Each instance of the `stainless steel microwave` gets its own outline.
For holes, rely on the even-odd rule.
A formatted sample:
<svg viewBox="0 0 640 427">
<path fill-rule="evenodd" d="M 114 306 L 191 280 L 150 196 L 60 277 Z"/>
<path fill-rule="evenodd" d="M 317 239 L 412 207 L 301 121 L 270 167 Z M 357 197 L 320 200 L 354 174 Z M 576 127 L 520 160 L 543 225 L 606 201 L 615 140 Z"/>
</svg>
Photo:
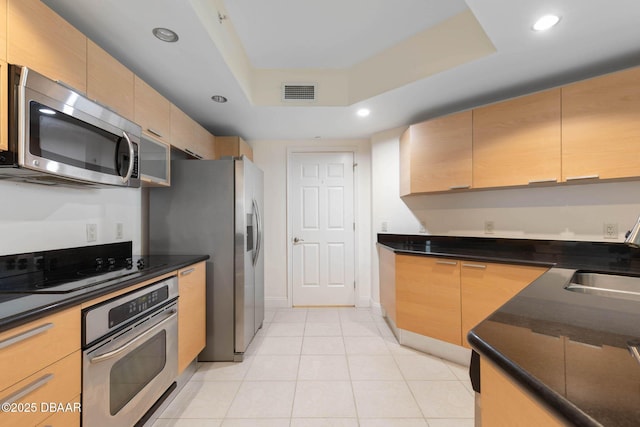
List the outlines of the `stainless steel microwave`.
<svg viewBox="0 0 640 427">
<path fill-rule="evenodd" d="M 8 151 L 0 151 L 0 179 L 14 179 L 45 184 L 140 187 L 138 152 L 140 141 L 141 127 L 61 83 L 52 80 L 26 67 L 9 65 Z"/>
</svg>

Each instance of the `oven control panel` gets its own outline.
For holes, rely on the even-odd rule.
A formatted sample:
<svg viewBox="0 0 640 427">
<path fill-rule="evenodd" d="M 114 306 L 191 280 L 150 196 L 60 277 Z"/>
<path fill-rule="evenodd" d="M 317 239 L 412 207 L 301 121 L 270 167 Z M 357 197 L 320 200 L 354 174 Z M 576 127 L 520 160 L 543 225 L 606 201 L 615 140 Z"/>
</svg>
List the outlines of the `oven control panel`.
<svg viewBox="0 0 640 427">
<path fill-rule="evenodd" d="M 109 310 L 109 328 L 112 328 L 147 311 L 149 309 L 169 299 L 168 285 L 167 285 L 127 301 Z"/>
</svg>

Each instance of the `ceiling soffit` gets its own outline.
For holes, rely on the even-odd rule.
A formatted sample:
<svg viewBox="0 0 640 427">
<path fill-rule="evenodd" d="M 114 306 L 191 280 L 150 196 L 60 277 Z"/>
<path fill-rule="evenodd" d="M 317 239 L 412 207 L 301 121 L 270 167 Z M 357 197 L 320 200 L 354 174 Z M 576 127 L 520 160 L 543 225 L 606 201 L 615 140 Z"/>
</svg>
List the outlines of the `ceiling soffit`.
<svg viewBox="0 0 640 427">
<path fill-rule="evenodd" d="M 261 106 L 347 106 L 466 63 L 482 58 L 495 52 L 495 48 L 471 11 L 467 9 L 449 18 L 367 58 L 349 67 L 334 69 L 304 68 L 276 69 L 255 68 L 251 63 L 229 17 L 223 0 L 190 0 L 199 19 L 240 85 L 251 104 Z M 282 85 L 284 84 L 315 84 L 317 88 L 315 101 L 282 101 Z"/>
</svg>

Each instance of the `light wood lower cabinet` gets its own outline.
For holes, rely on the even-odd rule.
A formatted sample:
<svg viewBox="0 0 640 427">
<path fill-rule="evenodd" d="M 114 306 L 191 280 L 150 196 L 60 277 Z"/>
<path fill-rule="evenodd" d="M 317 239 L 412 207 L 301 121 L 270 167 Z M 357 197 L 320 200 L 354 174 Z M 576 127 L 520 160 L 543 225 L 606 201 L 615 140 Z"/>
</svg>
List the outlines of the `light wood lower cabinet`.
<svg viewBox="0 0 640 427">
<path fill-rule="evenodd" d="M 205 346 L 206 340 L 206 262 L 201 262 L 178 271 L 179 286 L 178 327 L 178 346 L 179 350 L 178 361 L 178 369 L 180 374 L 193 361 Z"/>
<path fill-rule="evenodd" d="M 81 408 L 81 396 L 79 395 L 63 406 L 65 410 L 59 410 L 39 424 L 37 427 L 71 427 L 80 426 L 81 413 L 75 410 L 75 408 Z M 67 410 L 69 408 L 74 408 L 71 410 Z"/>
<path fill-rule="evenodd" d="M 379 275 L 380 297 L 380 302 L 387 318 L 390 319 L 397 327 L 396 309 L 397 305 L 396 298 L 396 255 L 392 250 L 378 246 L 379 262 Z"/>
<path fill-rule="evenodd" d="M 397 327 L 454 344 L 461 345 L 460 263 L 456 260 L 450 259 L 405 255 L 396 255 L 396 267 Z"/>
<path fill-rule="evenodd" d="M 8 150 L 8 91 L 8 64 L 4 61 L 0 61 L 0 150 Z"/>
<path fill-rule="evenodd" d="M 68 355 L 80 349 L 81 325 L 80 307 L 75 307 L 0 333 L 0 366 L 4 367 L 0 380 L 0 391 L 5 390 L 25 378 Z"/>
<path fill-rule="evenodd" d="M 548 268 L 528 266 L 494 263 L 462 261 L 461 266 L 460 280 L 461 286 L 462 324 L 462 345 L 469 347 L 466 337 L 469 331 L 546 271 Z"/>
<path fill-rule="evenodd" d="M 51 416 L 57 410 L 55 405 L 69 403 L 81 393 L 81 354 L 80 349 L 53 364 L 48 366 L 6 389 L 0 391 L 0 401 L 6 402 L 0 412 L 0 426 L 34 426 Z M 78 426 L 80 422 L 80 411 L 74 411 L 72 406 L 67 418 L 72 422 L 64 426 Z M 38 352 L 47 352 L 46 347 L 38 348 Z M 4 410 L 6 405 L 8 412 Z"/>
<path fill-rule="evenodd" d="M 530 394 L 517 384 L 485 358 L 481 358 L 481 419 L 483 427 L 509 427 L 513 426 L 526 427 L 557 427 L 569 425 L 548 410 L 540 403 L 533 398 Z"/>
</svg>

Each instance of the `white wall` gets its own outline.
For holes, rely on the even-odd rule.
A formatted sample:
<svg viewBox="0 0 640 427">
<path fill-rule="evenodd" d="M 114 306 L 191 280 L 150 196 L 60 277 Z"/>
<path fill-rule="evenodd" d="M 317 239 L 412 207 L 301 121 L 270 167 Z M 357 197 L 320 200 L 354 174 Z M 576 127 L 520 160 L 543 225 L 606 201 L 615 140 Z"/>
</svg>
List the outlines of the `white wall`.
<svg viewBox="0 0 640 427">
<path fill-rule="evenodd" d="M 399 139 L 404 127 L 374 135 L 371 140 L 372 184 L 372 234 L 375 239 L 383 221 L 388 222 L 388 232 L 396 234 L 419 234 L 420 222 L 424 222 L 427 232 L 434 235 L 468 236 L 539 239 L 619 242 L 624 241 L 624 233 L 633 226 L 640 212 L 640 182 L 614 182 L 531 188 L 503 189 L 405 197 L 403 201 L 399 196 Z M 372 292 L 377 303 L 379 293 L 377 253 L 374 246 L 372 252 Z M 603 235 L 604 223 L 613 223 L 618 225 L 618 238 L 606 240 Z M 484 233 L 484 221 L 494 221 L 495 233 L 488 235 Z"/>
<path fill-rule="evenodd" d="M 116 188 L 98 189 L 60 187 L 18 182 L 0 181 L 0 193 L 2 200 L 0 211 L 0 255 L 100 244 L 132 240 L 134 253 L 139 253 L 141 249 L 141 190 Z M 86 223 L 97 224 L 98 240 L 88 244 L 86 236 Z M 116 240 L 116 223 L 123 223 L 123 240 Z"/>
<path fill-rule="evenodd" d="M 299 147 L 306 150 L 313 147 L 325 148 L 332 147 L 356 148 L 356 160 L 358 164 L 356 171 L 356 249 L 357 304 L 361 306 L 369 306 L 372 297 L 371 290 L 371 224 L 370 141 L 366 139 L 346 140 L 314 140 L 299 141 L 277 140 L 259 140 L 250 142 L 254 155 L 254 161 L 264 172 L 265 203 L 264 207 L 265 275 L 265 298 L 267 307 L 288 307 L 291 303 L 290 292 L 287 280 L 288 265 L 287 194 L 287 158 L 289 149 Z"/>
</svg>

